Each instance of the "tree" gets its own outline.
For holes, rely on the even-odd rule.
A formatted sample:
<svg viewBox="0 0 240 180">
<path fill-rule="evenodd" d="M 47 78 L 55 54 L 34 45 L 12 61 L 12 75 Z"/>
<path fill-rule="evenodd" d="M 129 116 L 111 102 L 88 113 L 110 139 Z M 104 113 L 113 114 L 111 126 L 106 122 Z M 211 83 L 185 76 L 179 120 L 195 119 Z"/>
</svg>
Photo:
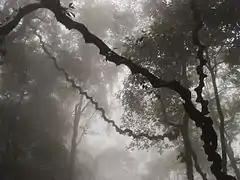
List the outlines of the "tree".
<svg viewBox="0 0 240 180">
<path fill-rule="evenodd" d="M 150 33 L 144 35 L 140 43 L 139 41 L 135 42 L 134 37 L 127 45 L 128 50 L 125 54 L 129 57 L 131 57 L 134 62 L 151 69 L 151 71 L 161 77 L 165 75 L 167 78 L 172 79 L 172 76 L 181 80 L 179 76 L 184 68 L 182 66 L 187 59 L 187 66 L 190 70 L 186 73 L 193 75 L 190 68 L 193 64 L 193 58 L 195 50 L 191 42 L 191 20 L 189 20 L 190 14 L 188 2 L 176 1 L 165 4 L 158 4 L 155 2 L 148 2 L 146 10 L 150 10 L 150 14 L 154 16 L 155 19 L 150 29 Z M 137 84 L 145 80 L 141 77 L 129 77 L 125 84 L 125 88 L 122 93 L 123 103 L 127 105 L 126 110 L 125 125 L 128 127 L 137 125 L 136 123 L 140 124 L 139 128 L 149 131 L 154 130 L 155 132 L 156 127 L 147 128 L 147 126 L 141 122 L 145 120 L 144 114 L 149 114 L 150 109 L 143 106 L 139 111 L 139 103 L 140 106 L 146 102 L 141 99 L 143 94 L 159 96 L 154 89 L 149 88 L 148 84 L 142 88 Z M 210 44 L 208 48 L 212 55 L 209 59 L 215 59 L 214 54 L 221 50 L 220 46 L 224 45 L 229 46 L 226 42 L 229 38 L 236 38 L 236 33 L 233 32 L 229 34 L 233 27 L 236 27 L 237 19 L 235 22 L 231 20 L 236 18 L 238 15 L 231 12 L 229 15 L 220 26 L 224 26 L 224 23 L 228 24 L 230 19 L 231 22 L 231 29 L 229 25 L 229 30 L 222 32 L 220 29 L 218 33 L 214 33 L 219 28 L 219 24 L 212 24 L 206 27 L 201 34 L 201 38 L 206 43 Z M 159 116 L 159 110 L 157 114 L 150 118 L 153 119 L 153 126 L 156 126 L 154 121 L 160 122 L 165 129 L 166 124 L 169 126 L 164 120 L 166 118 Z M 167 110 L 172 121 L 170 122 L 178 122 L 170 115 L 178 112 L 177 110 L 178 103 L 173 104 L 175 105 L 170 104 L 173 111 Z M 144 117 L 139 122 L 139 116 L 136 118 L 137 122 L 132 119 L 131 113 L 136 112 Z M 234 4 L 229 3 L 225 10 L 221 8 L 215 10 L 220 14 L 224 12 Z M 190 76 L 189 80 L 190 86 L 195 86 L 196 79 Z M 204 21 L 207 25 L 211 23 L 208 16 L 204 17 Z M 213 18 L 219 22 L 220 22 L 223 17 L 219 15 Z M 226 156 L 225 158 L 226 151 L 223 147 L 222 150 L 225 159 L 223 164 L 226 166 Z M 165 110 L 169 105 L 159 108 L 163 115 Z M 156 98 L 152 98 L 153 103 L 160 104 Z M 222 135 L 222 143 L 224 147 L 224 138 Z M 209 9 L 205 7 L 203 10 L 205 12 Z M 213 38 L 207 35 L 212 33 Z M 205 6 L 208 2 L 201 3 Z M 213 7 L 215 2 L 211 2 Z M 149 124 L 149 119 L 145 122 Z M 209 32 L 206 35 L 204 31 Z M 150 105 L 150 107 L 154 107 L 154 105 Z M 165 92 L 170 94 L 172 92 Z"/>
<path fill-rule="evenodd" d="M 202 132 L 201 138 L 204 142 L 204 150 L 208 157 L 208 160 L 214 162 L 211 166 L 211 170 L 217 179 L 236 179 L 231 176 L 223 172 L 221 164 L 222 162 L 220 155 L 216 152 L 217 146 L 217 136 L 212 126 L 212 118 L 205 116 L 208 114 L 207 101 L 203 100 L 202 93 L 202 89 L 204 86 L 204 81 L 205 75 L 203 72 L 203 66 L 205 66 L 206 62 L 203 55 L 207 47 L 200 43 L 198 31 L 204 26 L 202 22 L 199 15 L 200 11 L 194 1 L 191 1 L 191 6 L 194 16 L 194 20 L 195 24 L 193 34 L 193 44 L 197 47 L 198 57 L 200 61 L 200 65 L 197 67 L 198 71 L 200 83 L 196 90 L 197 94 L 197 103 L 200 103 L 202 107 L 202 111 L 199 111 L 194 105 L 191 99 L 191 91 L 183 86 L 177 81 L 167 81 L 163 80 L 152 74 L 149 70 L 138 65 L 129 60 L 118 55 L 112 51 L 110 49 L 103 41 L 96 36 L 89 32 L 84 24 L 78 23 L 75 22 L 59 9 L 55 9 L 52 5 L 48 7 L 48 4 L 35 3 L 27 5 L 20 9 L 16 16 L 11 20 L 1 27 L 0 31 L 0 35 L 3 36 L 7 35 L 19 22 L 23 16 L 35 10 L 43 7 L 48 9 L 52 11 L 55 15 L 56 19 L 63 24 L 69 29 L 76 29 L 82 33 L 86 43 L 92 43 L 96 45 L 100 50 L 100 54 L 104 55 L 109 61 L 113 62 L 117 65 L 124 64 L 130 69 L 133 74 L 139 73 L 146 77 L 154 88 L 166 87 L 178 93 L 184 101 L 184 108 L 188 114 L 191 119 L 196 123 L 196 126 L 201 128 Z M 76 88 L 88 99 L 94 104 L 97 110 L 101 111 L 104 120 L 112 124 L 118 132 L 123 134 L 127 134 L 136 138 L 143 136 L 147 137 L 150 139 L 161 139 L 164 137 L 159 135 L 157 136 L 150 135 L 143 133 L 136 134 L 132 131 L 128 129 L 121 130 L 114 122 L 106 117 L 105 112 L 87 93 L 82 91 L 80 86 L 76 86 L 76 85 L 72 79 L 68 79 L 72 84 Z"/>
<path fill-rule="evenodd" d="M 25 50 L 31 46 L 26 44 L 26 41 L 21 39 L 21 37 L 27 35 L 30 22 L 35 14 L 25 18 L 22 25 L 18 30 L 7 37 L 6 47 L 14 50 L 12 53 L 6 53 L 4 58 L 8 63 L 2 66 L 1 69 L 4 73 L 4 76 L 1 76 L 1 90 L 0 88 L 1 98 L 1 134 L 3 134 L 1 144 L 2 149 L 1 154 L 1 178 L 14 179 L 27 179 L 25 178 L 48 179 L 53 178 L 64 179 L 66 174 L 67 158 L 68 152 L 64 144 L 63 137 L 66 132 L 65 117 L 66 117 L 58 103 L 51 95 L 56 84 L 56 77 L 52 70 L 50 64 L 42 60 L 40 54 L 33 52 L 29 53 Z M 44 69 L 40 77 L 39 68 L 40 66 Z M 47 76 L 52 77 L 46 79 Z M 39 87 L 43 88 L 39 91 Z M 29 59 L 35 59 L 32 61 Z"/>
<path fill-rule="evenodd" d="M 94 96 L 102 105 L 107 106 L 107 99 L 105 95 L 101 95 L 107 93 L 107 88 L 101 84 L 108 83 L 108 88 L 111 89 L 113 85 L 111 83 L 115 77 L 116 72 L 106 69 L 105 71 L 106 65 L 103 68 L 101 62 L 97 63 L 92 62 L 94 59 L 101 58 L 92 53 L 92 48 L 83 44 L 81 41 L 76 43 L 75 46 L 79 47 L 81 52 L 72 49 L 72 52 L 58 48 L 59 44 L 61 44 L 57 38 L 56 34 L 52 34 L 52 30 L 47 27 L 46 26 L 44 30 L 49 29 L 49 38 L 51 41 L 51 45 L 52 46 L 48 47 L 48 44 L 43 41 L 43 35 L 39 34 L 36 29 L 34 34 L 38 37 L 44 53 L 52 59 L 57 70 L 63 72 L 63 74 L 67 75 L 66 80 L 70 77 L 76 77 L 76 80 L 80 85 L 83 89 L 91 89 L 90 93 L 95 95 Z M 75 169 L 79 168 L 75 166 L 77 157 L 77 149 L 84 135 L 88 133 L 87 128 L 88 122 L 83 121 L 88 121 L 95 113 L 91 112 L 91 108 L 88 103 L 85 104 L 84 98 L 80 93 L 80 101 L 75 106 L 74 114 L 74 118 L 72 123 L 73 131 L 71 139 L 70 151 L 69 160 L 69 176 L 68 174 L 69 179 L 76 179 L 75 175 L 76 175 Z M 95 8 L 103 8 L 99 5 L 94 3 L 94 7 L 88 7 L 84 9 L 83 13 L 81 13 L 81 19 L 87 19 L 92 17 L 86 17 L 85 13 L 90 14 L 95 11 Z M 106 23 L 107 26 L 103 26 L 103 29 L 99 28 L 103 25 L 98 26 L 98 32 L 101 36 L 105 36 L 104 32 L 109 25 Z M 73 43 L 69 39 L 69 35 L 65 35 L 68 37 L 62 37 L 62 39 L 66 39 L 65 44 L 69 41 L 69 46 L 73 46 Z M 54 50 L 60 53 L 56 56 L 54 56 L 54 53 L 50 52 L 49 48 L 51 47 L 51 51 Z M 67 92 L 67 98 L 71 97 L 70 92 Z M 62 94 L 57 94 L 58 98 L 62 98 Z M 54 28 L 54 32 L 59 31 L 59 28 Z M 93 114 L 89 117 L 86 117 L 89 113 Z M 66 62 L 65 59 L 70 59 L 70 62 Z M 58 27 L 55 23 L 53 27 Z M 75 101 L 72 97 L 71 101 Z M 102 94 L 97 96 L 97 93 Z M 76 98 L 79 98 L 77 93 Z M 45 19 L 41 21 L 46 21 Z M 100 71 L 104 70 L 103 72 Z"/>
<path fill-rule="evenodd" d="M 5 72 L 2 77 L 2 82 L 1 95 L 7 97 L 0 103 L 3 108 L 2 119 L 6 125 L 2 126 L 2 133 L 5 133 L 6 126 L 9 131 L 1 138 L 7 143 L 13 139 L 8 136 L 14 136 L 14 146 L 1 153 L 1 157 L 5 156 L 4 160 L 1 164 L 4 176 L 15 176 L 21 178 L 27 176 L 32 177 L 33 173 L 38 174 L 40 179 L 54 177 L 65 178 L 67 175 L 68 163 L 68 151 L 64 139 L 66 135 L 66 129 L 71 128 L 65 126 L 68 112 L 67 102 L 65 101 L 66 91 L 68 94 L 68 98 L 72 100 L 73 96 L 71 90 L 65 86 L 66 82 L 61 82 L 63 78 L 48 59 L 48 55 L 45 51 L 41 52 L 41 45 L 37 44 L 32 40 L 36 37 L 33 35 L 42 35 L 38 30 L 45 29 L 48 33 L 49 37 L 48 39 L 54 47 L 59 42 L 56 36 L 53 36 L 51 32 L 53 29 L 45 27 L 43 23 L 49 23 L 49 16 L 42 12 L 38 12 L 24 18 L 22 25 L 7 38 L 8 43 L 6 43 L 7 49 L 14 50 L 7 53 L 4 58 L 8 63 L 3 65 L 1 69 Z M 66 67 L 77 77 L 79 81 L 86 81 L 86 71 L 79 73 L 79 68 L 74 70 L 79 64 L 79 60 L 73 59 L 70 64 L 65 63 Z M 58 53 L 56 49 L 56 51 L 61 58 L 71 58 L 74 54 L 69 53 L 64 50 Z M 13 152 L 13 150 L 19 160 L 19 155 L 23 160 L 18 164 L 15 162 L 18 160 L 11 160 Z M 99 67 L 95 64 L 97 66 L 91 66 L 96 76 L 88 79 L 91 82 L 94 78 L 99 77 L 96 70 Z M 104 104 L 104 95 L 97 99 Z M 35 153 L 30 162 L 28 159 L 29 154 Z M 90 58 L 85 61 L 95 57 L 87 57 L 87 48 L 85 48 L 85 58 Z M 33 166 L 28 174 L 25 173 L 26 169 Z M 36 49 L 30 53 L 26 50 L 31 48 Z M 10 167 L 17 169 L 15 171 L 6 169 Z M 44 71 L 42 71 L 39 67 L 43 67 Z M 100 80 L 95 82 L 102 84 Z M 22 40 L 26 34 L 27 38 Z M 23 153 L 24 149 L 26 149 L 26 153 Z M 40 156 L 41 151 L 44 155 Z M 22 143 L 21 139 L 25 139 Z M 55 155 L 51 153 L 55 151 Z M 102 86 L 102 91 L 105 92 Z M 35 60 L 30 61 L 31 58 Z M 22 165 L 24 163 L 27 165 Z"/>
</svg>

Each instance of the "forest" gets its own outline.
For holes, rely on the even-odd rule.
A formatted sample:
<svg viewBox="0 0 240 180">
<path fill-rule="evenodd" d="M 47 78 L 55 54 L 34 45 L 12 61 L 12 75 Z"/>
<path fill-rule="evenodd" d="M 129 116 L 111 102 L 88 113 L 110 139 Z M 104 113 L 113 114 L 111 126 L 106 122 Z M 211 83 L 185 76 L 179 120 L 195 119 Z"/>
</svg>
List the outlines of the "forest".
<svg viewBox="0 0 240 180">
<path fill-rule="evenodd" d="M 240 40 L 240 0 L 234 0 L 29 0 L 0 0 L 0 180 L 140 180 L 240 180 Z"/>
</svg>

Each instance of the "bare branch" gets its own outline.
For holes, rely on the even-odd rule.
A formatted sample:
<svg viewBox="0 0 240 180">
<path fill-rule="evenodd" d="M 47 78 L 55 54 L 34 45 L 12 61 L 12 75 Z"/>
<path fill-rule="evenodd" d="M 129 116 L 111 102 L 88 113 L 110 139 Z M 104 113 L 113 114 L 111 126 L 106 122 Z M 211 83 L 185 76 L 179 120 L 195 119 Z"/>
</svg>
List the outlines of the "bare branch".
<svg viewBox="0 0 240 180">
<path fill-rule="evenodd" d="M 10 21 L 3 23 L 5 24 L 0 25 L 0 36 L 4 37 L 10 33 L 19 23 L 22 18 L 26 15 L 38 9 L 43 7 L 42 4 L 38 3 L 34 3 L 27 5 L 21 8 L 20 7 L 16 15 L 9 20 Z"/>
<path fill-rule="evenodd" d="M 125 65 L 131 70 L 132 74 L 140 74 L 146 77 L 150 82 L 154 88 L 165 87 L 177 92 L 186 102 L 185 105 L 190 107 L 187 109 L 194 109 L 194 112 L 190 113 L 192 112 L 187 112 L 193 115 L 190 117 L 194 117 L 194 113 L 200 118 L 204 118 L 204 115 L 196 109 L 191 101 L 191 93 L 188 89 L 183 87 L 180 83 L 175 80 L 167 82 L 161 79 L 154 75 L 146 69 L 119 55 L 114 52 L 99 38 L 90 32 L 89 31 L 84 24 L 76 22 L 67 16 L 61 11 L 54 10 L 50 7 L 44 7 L 52 11 L 55 15 L 58 21 L 63 24 L 66 28 L 71 29 L 75 29 L 82 33 L 84 39 L 86 43 L 91 43 L 98 47 L 101 55 L 105 56 L 107 60 L 116 64 L 117 65 L 121 65 L 119 64 Z M 38 9 L 43 7 L 41 4 L 36 4 L 31 4 L 19 9 L 19 13 L 15 16 L 14 20 L 13 20 L 0 27 L 0 35 L 6 36 L 13 28 L 17 26 L 17 22 L 19 22 L 21 18 L 34 10 Z M 15 22 L 12 26 L 12 21 Z M 199 120 L 193 119 L 197 122 Z"/>
<path fill-rule="evenodd" d="M 208 105 L 208 101 L 203 99 L 202 92 L 204 85 L 205 87 L 204 80 L 207 76 L 204 72 L 202 68 L 206 65 L 207 61 L 204 57 L 204 52 L 206 52 L 207 47 L 201 43 L 201 42 L 199 38 L 199 32 L 202 28 L 204 25 L 201 18 L 201 14 L 200 14 L 197 6 L 195 0 L 191 0 L 191 8 L 193 13 L 193 17 L 195 22 L 195 27 L 194 25 L 192 36 L 193 36 L 192 40 L 194 45 L 197 47 L 198 47 L 197 54 L 197 58 L 199 59 L 200 63 L 197 67 L 196 69 L 197 73 L 199 76 L 199 83 L 198 87 L 195 88 L 196 94 L 197 92 L 197 97 L 196 102 L 200 103 L 202 107 L 202 113 L 205 115 L 209 114 Z"/>
<path fill-rule="evenodd" d="M 57 61 L 57 58 L 50 53 L 45 45 L 45 44 L 42 38 L 39 34 L 35 32 L 36 36 L 38 36 L 39 39 L 43 49 L 46 54 L 52 59 L 57 70 L 58 70 L 64 74 L 66 81 L 70 83 L 73 88 L 78 90 L 81 95 L 85 96 L 85 98 L 89 100 L 95 107 L 95 109 L 101 112 L 101 115 L 105 122 L 106 122 L 112 125 L 118 133 L 123 135 L 127 135 L 136 139 L 138 139 L 144 137 L 150 140 L 164 140 L 164 138 L 170 138 L 173 136 L 172 133 L 168 133 L 163 135 L 150 135 L 147 133 L 143 133 L 135 134 L 131 129 L 125 128 L 127 129 L 122 129 L 112 120 L 108 118 L 106 114 L 104 109 L 98 105 L 98 103 L 92 98 L 94 97 L 89 96 L 88 93 L 83 91 L 81 87 L 75 81 L 70 75 L 64 68 L 60 67 Z"/>
<path fill-rule="evenodd" d="M 75 29 L 81 32 L 86 43 L 92 43 L 100 50 L 100 54 L 106 57 L 107 60 L 116 64 L 117 65 L 126 65 L 131 70 L 132 74 L 140 74 L 146 77 L 154 88 L 158 88 L 163 87 L 168 88 L 178 93 L 185 102 L 183 105 L 190 118 L 196 123 L 196 126 L 202 128 L 202 134 L 201 138 L 204 142 L 203 146 L 206 154 L 208 155 L 208 160 L 213 162 L 211 169 L 212 172 L 218 180 L 223 179 L 236 179 L 222 172 L 222 160 L 220 155 L 216 152 L 217 146 L 217 135 L 213 127 L 213 122 L 211 118 L 204 115 L 208 114 L 207 101 L 202 99 L 202 89 L 204 86 L 204 79 L 206 76 L 203 72 L 203 66 L 207 63 L 203 56 L 203 53 L 206 47 L 200 43 L 198 36 L 198 32 L 201 28 L 203 24 L 201 20 L 201 17 L 194 0 L 191 0 L 191 6 L 196 24 L 193 31 L 193 42 L 198 48 L 198 57 L 200 60 L 200 64 L 197 68 L 197 72 L 199 75 L 200 84 L 195 90 L 197 93 L 197 102 L 200 102 L 202 106 L 202 112 L 196 109 L 191 100 L 191 91 L 183 86 L 175 80 L 167 82 L 151 73 L 148 69 L 144 68 L 121 56 L 120 56 L 109 48 L 102 40 L 90 32 L 85 25 L 74 21 L 63 12 L 60 6 L 53 6 L 52 1 L 44 0 L 45 4 L 31 4 L 19 9 L 19 11 L 13 19 L 4 25 L 0 27 L 0 36 L 5 36 L 14 28 L 15 28 L 23 16 L 39 8 L 43 7 L 53 12 L 57 20 L 70 30 Z M 98 103 L 78 86 L 65 70 L 58 66 L 57 62 L 54 61 L 56 68 L 64 73 L 67 81 L 71 83 L 73 88 L 75 88 L 95 105 L 96 110 L 100 111 L 104 120 L 109 123 L 121 134 L 126 134 L 135 138 L 139 138 L 143 136 L 149 139 L 155 140 L 163 139 L 168 135 L 159 135 L 153 136 L 145 133 L 135 134 L 131 130 L 127 129 L 122 130 L 111 120 L 106 117 L 104 109 L 99 107 Z"/>
<path fill-rule="evenodd" d="M 197 5 L 197 1 L 195 0 L 191 0 L 190 3 L 193 16 L 195 23 L 195 25 L 193 29 L 193 34 L 192 32 L 193 38 L 192 38 L 194 46 L 198 47 L 197 54 L 197 58 L 199 59 L 200 63 L 200 64 L 196 69 L 199 76 L 199 85 L 195 90 L 197 94 L 197 97 L 196 102 L 199 102 L 202 106 L 202 113 L 205 115 L 209 114 L 208 105 L 208 101 L 203 99 L 202 92 L 204 85 L 205 87 L 204 79 L 208 76 L 203 72 L 203 67 L 207 65 L 207 61 L 204 56 L 204 51 L 207 55 L 207 47 L 201 43 L 200 39 L 199 38 L 199 32 L 202 28 L 204 24 L 201 15 L 200 10 Z M 221 156 L 216 152 L 218 144 L 217 140 L 217 136 L 216 132 L 213 128 L 213 120 L 209 117 L 209 122 L 205 121 L 202 125 L 201 130 L 202 128 L 202 134 L 201 138 L 204 142 L 204 145 L 203 145 L 205 153 L 208 155 L 208 160 L 213 162 L 211 166 L 211 172 L 213 173 L 217 180 L 223 179 L 225 180 L 230 179 L 235 180 L 234 176 L 227 175 L 227 172 L 225 167 L 226 161 L 225 157 L 222 161 Z"/>
</svg>

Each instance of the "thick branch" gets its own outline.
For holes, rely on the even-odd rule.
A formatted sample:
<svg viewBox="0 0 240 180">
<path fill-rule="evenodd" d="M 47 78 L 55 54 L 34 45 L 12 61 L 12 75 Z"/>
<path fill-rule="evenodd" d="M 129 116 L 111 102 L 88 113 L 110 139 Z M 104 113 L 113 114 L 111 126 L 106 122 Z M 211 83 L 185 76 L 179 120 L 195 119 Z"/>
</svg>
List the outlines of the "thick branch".
<svg viewBox="0 0 240 180">
<path fill-rule="evenodd" d="M 95 107 L 95 109 L 101 112 L 101 115 L 105 122 L 106 122 L 112 125 L 118 133 L 123 135 L 127 135 L 136 139 L 138 139 L 144 137 L 150 140 L 164 140 L 164 138 L 170 138 L 173 136 L 172 133 L 167 133 L 163 135 L 150 135 L 147 133 L 143 133 L 135 134 L 131 129 L 125 128 L 127 129 L 122 129 L 112 120 L 108 118 L 106 114 L 104 109 L 101 107 L 99 105 L 93 98 L 94 97 L 89 96 L 88 93 L 83 91 L 80 85 L 78 85 L 75 81 L 65 69 L 59 66 L 57 58 L 50 53 L 45 45 L 44 41 L 42 39 L 41 35 L 40 35 L 36 33 L 36 34 L 40 40 L 40 42 L 45 53 L 52 59 L 57 70 L 61 71 L 64 74 L 66 81 L 70 83 L 73 88 L 78 90 L 81 95 L 85 96 L 85 98 L 89 100 Z"/>
<path fill-rule="evenodd" d="M 201 138 L 204 142 L 203 146 L 206 154 L 208 155 L 208 160 L 213 162 L 211 169 L 213 173 L 218 180 L 223 179 L 236 179 L 231 176 L 226 175 L 222 172 L 221 161 L 222 163 L 221 156 L 216 152 L 217 146 L 217 135 L 212 125 L 213 123 L 211 118 L 204 116 L 208 113 L 207 106 L 208 102 L 201 98 L 202 89 L 204 85 L 204 79 L 206 75 L 203 74 L 202 68 L 205 62 L 204 59 L 200 62 L 200 65 L 197 69 L 200 76 L 200 84 L 197 88 L 196 91 L 198 95 L 198 100 L 202 105 L 202 112 L 198 111 L 191 100 L 191 91 L 183 86 L 178 82 L 174 80 L 169 82 L 163 80 L 154 75 L 147 69 L 140 66 L 125 58 L 120 56 L 114 52 L 99 38 L 90 32 L 89 31 L 84 24 L 80 23 L 74 21 L 70 18 L 59 8 L 59 9 L 47 6 L 51 3 L 46 3 L 43 7 L 48 9 L 54 13 L 57 20 L 64 25 L 68 30 L 75 29 L 82 33 L 84 39 L 86 43 L 91 43 L 98 47 L 101 55 L 105 56 L 107 60 L 112 62 L 118 65 L 122 64 L 127 66 L 131 71 L 133 75 L 138 73 L 146 77 L 150 82 L 154 88 L 166 87 L 178 93 L 185 102 L 184 107 L 189 116 L 196 124 L 196 126 L 202 128 L 202 134 Z M 56 67 L 65 74 L 67 81 L 71 83 L 74 88 L 78 89 L 81 94 L 82 94 L 94 104 L 97 110 L 101 111 L 103 117 L 105 121 L 111 124 L 115 127 L 116 131 L 122 134 L 126 134 L 133 137 L 138 138 L 143 136 L 155 140 L 156 138 L 163 139 L 166 135 L 162 136 L 151 136 L 147 134 L 143 133 L 136 135 L 131 130 L 127 129 L 123 130 L 118 127 L 115 122 L 111 120 L 106 117 L 104 109 L 99 106 L 96 101 L 85 92 L 82 91 L 81 87 L 77 85 L 67 72 L 66 72 L 55 63 Z M 28 5 L 20 9 L 16 17 L 9 23 L 7 23 L 0 28 L 0 35 L 4 36 L 8 34 L 17 24 L 23 16 L 37 9 L 42 7 L 41 4 L 32 4 L 32 5 Z M 199 21 L 200 17 L 196 8 L 192 0 L 192 7 L 195 19 L 197 23 L 193 32 L 193 42 L 199 46 L 198 54 L 203 55 L 204 48 L 201 44 L 197 44 L 198 32 L 202 25 L 201 21 Z M 32 6 L 31 11 L 25 7 L 31 7 Z"/>
<path fill-rule="evenodd" d="M 226 146 L 226 142 L 224 133 L 225 129 L 225 120 L 221 105 L 220 98 L 218 93 L 218 89 L 216 81 L 216 74 L 214 72 L 213 67 L 212 69 L 211 64 L 209 64 L 209 70 L 211 75 L 212 83 L 214 91 L 215 98 L 217 110 L 220 122 L 220 138 L 222 150 L 222 156 L 223 172 L 227 172 L 227 159 Z"/>
<path fill-rule="evenodd" d="M 3 37 L 9 34 L 19 23 L 22 18 L 26 15 L 38 9 L 43 7 L 42 4 L 36 3 L 32 3 L 34 4 L 30 4 L 23 7 L 18 10 L 17 14 L 8 21 L 4 23 L 1 25 L 0 26 L 0 38 L 1 36 Z"/>
<path fill-rule="evenodd" d="M 195 88 L 196 94 L 197 92 L 197 97 L 196 102 L 198 102 L 201 104 L 202 108 L 202 112 L 204 115 L 209 114 L 208 105 L 208 101 L 203 99 L 202 92 L 204 85 L 205 87 L 204 80 L 207 76 L 204 72 L 203 67 L 206 65 L 207 61 L 204 57 L 204 51 L 206 50 L 206 46 L 202 44 L 199 38 L 199 31 L 202 29 L 203 25 L 203 24 L 199 10 L 196 5 L 195 0 L 191 0 L 191 7 L 195 24 L 192 35 L 193 36 L 192 40 L 194 45 L 197 46 L 197 58 L 199 59 L 200 63 L 197 67 L 196 69 L 197 73 L 199 76 L 199 83 L 198 87 Z"/>
<path fill-rule="evenodd" d="M 204 24 L 202 20 L 200 11 L 196 3 L 196 0 L 191 0 L 190 2 L 194 20 L 195 24 L 192 35 L 193 35 L 193 44 L 198 47 L 197 52 L 197 58 L 199 59 L 200 63 L 200 64 L 196 69 L 199 76 L 199 85 L 195 90 L 197 94 L 197 97 L 196 102 L 199 102 L 202 106 L 202 113 L 205 115 L 209 114 L 208 105 L 208 101 L 203 99 L 202 92 L 204 85 L 205 87 L 204 79 L 208 76 L 204 73 L 203 69 L 207 62 L 207 61 L 204 56 L 204 53 L 207 53 L 207 47 L 201 43 L 200 39 L 199 38 L 199 32 L 202 28 Z M 220 155 L 216 152 L 217 148 L 217 135 L 214 129 L 213 128 L 213 122 L 211 118 L 209 118 L 209 121 L 205 121 L 201 129 L 202 129 L 202 137 L 201 137 L 204 142 L 204 148 L 205 152 L 208 156 L 208 160 L 214 162 L 211 166 L 211 170 L 212 172 L 218 180 L 223 179 L 235 179 L 234 177 L 227 175 L 226 169 L 224 167 L 222 171 L 222 162 L 223 162 Z"/>
</svg>

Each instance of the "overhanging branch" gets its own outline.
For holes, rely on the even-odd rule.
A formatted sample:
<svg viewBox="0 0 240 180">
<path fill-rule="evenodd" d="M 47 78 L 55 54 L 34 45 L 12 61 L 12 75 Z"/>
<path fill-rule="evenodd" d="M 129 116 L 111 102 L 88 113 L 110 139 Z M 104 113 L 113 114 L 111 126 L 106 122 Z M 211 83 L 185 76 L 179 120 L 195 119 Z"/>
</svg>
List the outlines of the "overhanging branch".
<svg viewBox="0 0 240 180">
<path fill-rule="evenodd" d="M 82 95 L 92 103 L 95 107 L 95 109 L 102 113 L 101 114 L 101 115 L 104 121 L 112 125 L 118 133 L 123 135 L 127 135 L 134 138 L 134 139 L 138 139 L 144 137 L 150 140 L 164 140 L 164 138 L 168 138 L 171 139 L 173 135 L 172 132 L 167 133 L 163 135 L 149 135 L 149 133 L 137 133 L 139 134 L 134 133 L 131 129 L 125 128 L 126 129 L 121 129 L 114 121 L 108 118 L 106 114 L 104 109 L 101 107 L 99 105 L 94 99 L 93 97 L 89 96 L 87 92 L 83 91 L 81 86 L 76 83 L 75 81 L 67 71 L 58 64 L 58 61 L 56 57 L 52 55 L 45 45 L 45 44 L 42 38 L 39 34 L 35 32 L 35 34 L 39 39 L 42 46 L 43 51 L 52 59 L 54 64 L 55 68 L 64 74 L 66 81 L 70 83 L 73 88 L 78 90 L 81 95 Z"/>
<path fill-rule="evenodd" d="M 197 92 L 197 97 L 196 102 L 199 102 L 202 106 L 202 114 L 206 115 L 209 114 L 208 105 L 208 101 L 203 99 L 202 92 L 203 88 L 205 85 L 204 80 L 207 76 L 204 72 L 203 68 L 206 66 L 207 62 L 206 58 L 204 56 L 204 52 L 207 56 L 207 47 L 201 43 L 199 36 L 199 32 L 202 28 L 204 25 L 202 19 L 200 10 L 197 4 L 197 0 L 191 0 L 190 2 L 191 8 L 193 15 L 193 19 L 195 23 L 192 34 L 192 40 L 194 45 L 198 48 L 197 51 L 197 57 L 201 63 L 197 66 L 196 70 L 199 77 L 199 84 L 197 88 L 195 88 L 196 94 Z M 209 117 L 209 121 L 203 121 L 201 129 L 202 129 L 202 134 L 201 138 L 204 142 L 204 145 L 203 145 L 205 153 L 208 155 L 208 160 L 213 162 L 211 166 L 211 170 L 212 172 L 215 176 L 217 180 L 224 179 L 224 180 L 231 179 L 236 179 L 232 176 L 228 175 L 225 166 L 224 168 L 222 167 L 226 165 L 226 157 L 223 157 L 223 161 L 220 155 L 216 152 L 218 144 L 217 138 L 217 134 L 213 128 L 213 120 Z"/>
<path fill-rule="evenodd" d="M 43 8 L 42 4 L 38 3 L 34 3 L 30 4 L 20 8 L 19 9 L 15 16 L 10 18 L 11 19 L 7 21 L 0 25 L 0 37 L 4 37 L 10 33 L 19 23 L 24 16 L 40 8 Z"/>
<path fill-rule="evenodd" d="M 140 74 L 146 77 L 154 88 L 158 88 L 163 87 L 168 88 L 178 93 L 185 102 L 184 107 L 189 116 L 196 124 L 196 126 L 202 128 L 202 134 L 201 138 L 204 142 L 203 146 L 206 154 L 208 155 L 208 160 L 213 162 L 211 169 L 217 180 L 223 180 L 231 179 L 235 180 L 235 178 L 227 175 L 222 172 L 221 162 L 222 164 L 221 156 L 216 152 L 217 146 L 217 135 L 213 127 L 213 123 L 211 118 L 204 116 L 208 113 L 207 104 L 209 103 L 201 98 L 202 89 L 204 85 L 204 80 L 205 76 L 201 68 L 206 63 L 203 59 L 200 63 L 200 65 L 197 69 L 199 76 L 200 82 L 199 86 L 195 89 L 198 95 L 197 103 L 199 101 L 202 105 L 202 112 L 196 109 L 191 100 L 191 91 L 183 86 L 178 82 L 174 80 L 168 82 L 161 79 L 151 73 L 148 69 L 144 68 L 121 56 L 120 56 L 113 51 L 99 38 L 90 32 L 84 24 L 80 23 L 74 21 L 70 18 L 62 11 L 60 7 L 58 9 L 58 1 L 51 1 L 51 3 L 45 3 L 43 4 L 39 3 L 31 4 L 19 9 L 19 11 L 15 17 L 11 20 L 0 27 L 0 36 L 6 36 L 11 30 L 17 26 L 22 17 L 35 10 L 40 8 L 44 8 L 48 9 L 53 12 L 57 20 L 65 26 L 68 30 L 75 29 L 82 33 L 84 39 L 86 43 L 92 43 L 100 50 L 100 54 L 106 57 L 107 60 L 114 63 L 118 65 L 122 64 L 127 66 L 131 70 L 132 74 Z M 104 108 L 99 107 L 96 101 L 85 92 L 82 91 L 80 86 L 74 83 L 74 81 L 67 73 L 63 71 L 68 80 L 72 85 L 76 89 L 94 104 L 96 109 L 102 112 L 102 117 L 105 117 L 107 122 L 113 125 L 118 133 L 134 136 L 137 138 L 141 137 L 139 135 L 135 135 L 132 131 L 128 129 L 122 130 L 111 120 L 107 118 L 103 109 Z M 205 47 L 198 43 L 197 39 L 199 30 L 203 26 L 195 4 L 194 5 L 194 0 L 191 0 L 191 3 L 194 16 L 194 20 L 196 21 L 196 25 L 193 34 L 193 41 L 195 45 L 199 46 L 198 55 L 203 56 L 203 54 Z M 147 134 L 141 133 L 141 136 L 149 137 L 151 139 L 156 139 Z M 50 2 L 50 0 L 44 0 L 44 2 Z M 158 138 L 162 140 L 162 136 Z M 64 70 L 59 67 L 59 70 Z M 56 3 L 54 6 L 54 2 Z"/>
</svg>

